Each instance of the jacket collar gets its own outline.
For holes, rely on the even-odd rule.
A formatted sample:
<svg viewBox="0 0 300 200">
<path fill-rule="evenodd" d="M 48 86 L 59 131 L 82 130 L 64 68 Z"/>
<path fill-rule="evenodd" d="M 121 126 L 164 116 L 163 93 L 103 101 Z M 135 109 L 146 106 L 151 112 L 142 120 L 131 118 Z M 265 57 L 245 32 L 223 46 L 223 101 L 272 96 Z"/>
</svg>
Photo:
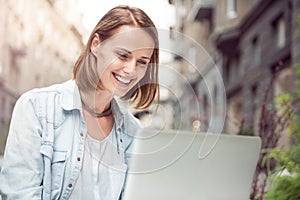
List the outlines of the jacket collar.
<svg viewBox="0 0 300 200">
<path fill-rule="evenodd" d="M 76 109 L 81 111 L 82 109 L 81 100 L 79 90 L 75 80 L 70 80 L 62 84 L 62 97 L 61 102 L 62 100 L 62 107 L 64 110 L 68 110 L 68 111 Z"/>
<path fill-rule="evenodd" d="M 76 80 L 70 80 L 62 84 L 62 98 L 61 100 L 63 109 L 68 111 L 75 110 L 79 110 L 81 114 L 82 112 L 82 106 L 81 99 L 78 86 L 77 85 L 75 81 Z M 124 112 L 126 112 L 122 110 L 118 104 L 118 103 L 113 97 L 112 101 L 112 105 L 113 113 L 115 118 L 115 122 L 117 126 L 117 128 L 123 128 L 124 116 Z"/>
</svg>

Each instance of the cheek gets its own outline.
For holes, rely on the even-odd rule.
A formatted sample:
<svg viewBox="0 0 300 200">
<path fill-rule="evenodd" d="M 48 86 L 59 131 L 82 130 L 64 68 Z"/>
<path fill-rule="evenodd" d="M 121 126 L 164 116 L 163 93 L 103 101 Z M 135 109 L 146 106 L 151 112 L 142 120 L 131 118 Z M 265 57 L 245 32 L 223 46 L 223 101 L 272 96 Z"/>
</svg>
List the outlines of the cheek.
<svg viewBox="0 0 300 200">
<path fill-rule="evenodd" d="M 121 65 L 116 61 L 112 62 L 101 62 L 101 60 L 100 60 L 97 65 L 98 69 L 98 72 L 104 74 L 109 74 L 112 73 L 110 72 L 119 68 L 117 67 Z"/>
<path fill-rule="evenodd" d="M 116 65 L 117 61 L 117 59 L 114 54 L 110 53 L 99 53 L 97 57 L 97 65 L 99 69 L 97 70 L 103 71 L 107 70 L 107 69 L 112 67 L 110 66 L 112 66 Z"/>
<path fill-rule="evenodd" d="M 143 69 L 140 69 L 138 72 L 138 77 L 139 81 L 145 76 L 147 72 L 147 68 Z"/>
</svg>

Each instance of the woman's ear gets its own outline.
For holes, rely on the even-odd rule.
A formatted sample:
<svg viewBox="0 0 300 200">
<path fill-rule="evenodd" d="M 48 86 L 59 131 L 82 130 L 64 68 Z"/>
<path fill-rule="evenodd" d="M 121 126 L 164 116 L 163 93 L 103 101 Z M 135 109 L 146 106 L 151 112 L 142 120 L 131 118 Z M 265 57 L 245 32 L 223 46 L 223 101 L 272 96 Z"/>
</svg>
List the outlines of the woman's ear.
<svg viewBox="0 0 300 200">
<path fill-rule="evenodd" d="M 91 51 L 94 55 L 95 56 L 96 56 L 100 46 L 100 42 L 101 43 L 99 35 L 96 33 L 95 34 L 92 41 L 90 49 Z"/>
</svg>

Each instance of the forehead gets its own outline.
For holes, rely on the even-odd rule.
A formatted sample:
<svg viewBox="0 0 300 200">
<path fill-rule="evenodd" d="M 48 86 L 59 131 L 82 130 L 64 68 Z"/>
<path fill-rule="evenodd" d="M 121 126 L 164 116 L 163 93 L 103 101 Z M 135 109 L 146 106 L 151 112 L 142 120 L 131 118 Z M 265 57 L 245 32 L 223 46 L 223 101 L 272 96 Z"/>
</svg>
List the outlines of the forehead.
<svg viewBox="0 0 300 200">
<path fill-rule="evenodd" d="M 117 29 L 115 34 L 113 36 L 106 40 L 104 45 L 108 45 L 112 47 L 119 47 L 124 48 L 131 51 L 146 49 L 154 49 L 154 41 L 147 31 L 146 28 L 139 28 L 128 26 L 122 26 Z"/>
</svg>

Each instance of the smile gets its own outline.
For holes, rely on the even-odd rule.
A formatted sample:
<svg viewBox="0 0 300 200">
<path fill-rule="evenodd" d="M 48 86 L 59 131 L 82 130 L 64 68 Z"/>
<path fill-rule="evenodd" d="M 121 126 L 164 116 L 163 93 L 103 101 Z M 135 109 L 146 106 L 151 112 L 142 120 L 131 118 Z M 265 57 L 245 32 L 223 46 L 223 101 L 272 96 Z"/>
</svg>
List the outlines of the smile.
<svg viewBox="0 0 300 200">
<path fill-rule="evenodd" d="M 120 83 L 125 84 L 129 84 L 131 81 L 131 79 L 127 79 L 118 75 L 114 73 L 113 74 L 114 76 Z"/>
</svg>

